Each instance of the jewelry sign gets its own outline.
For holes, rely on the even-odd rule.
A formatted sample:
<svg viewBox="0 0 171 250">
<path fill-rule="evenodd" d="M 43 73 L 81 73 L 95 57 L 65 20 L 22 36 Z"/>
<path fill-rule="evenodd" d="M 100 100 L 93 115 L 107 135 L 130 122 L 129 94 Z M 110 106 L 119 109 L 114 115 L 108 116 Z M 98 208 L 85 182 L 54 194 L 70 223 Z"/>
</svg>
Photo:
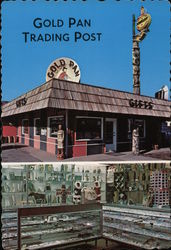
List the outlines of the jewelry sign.
<svg viewBox="0 0 171 250">
<path fill-rule="evenodd" d="M 73 60 L 69 58 L 60 58 L 58 59 L 57 59 L 51 63 L 47 70 L 46 77 L 46 81 L 48 81 L 53 78 L 61 79 L 62 80 L 66 80 L 79 83 L 80 81 L 80 70 L 78 64 Z"/>
</svg>

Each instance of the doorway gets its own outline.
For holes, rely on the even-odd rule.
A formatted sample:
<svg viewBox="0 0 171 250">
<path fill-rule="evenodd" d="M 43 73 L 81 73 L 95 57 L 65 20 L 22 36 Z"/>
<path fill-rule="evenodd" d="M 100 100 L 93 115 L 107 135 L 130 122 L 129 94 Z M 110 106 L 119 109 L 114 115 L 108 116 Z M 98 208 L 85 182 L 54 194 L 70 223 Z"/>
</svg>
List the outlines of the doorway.
<svg viewBox="0 0 171 250">
<path fill-rule="evenodd" d="M 106 121 L 106 134 L 105 138 L 106 144 L 106 151 L 108 152 L 112 152 L 117 150 L 116 143 L 117 130 L 116 128 L 117 124 L 117 120 L 112 118 L 107 118 Z"/>
</svg>

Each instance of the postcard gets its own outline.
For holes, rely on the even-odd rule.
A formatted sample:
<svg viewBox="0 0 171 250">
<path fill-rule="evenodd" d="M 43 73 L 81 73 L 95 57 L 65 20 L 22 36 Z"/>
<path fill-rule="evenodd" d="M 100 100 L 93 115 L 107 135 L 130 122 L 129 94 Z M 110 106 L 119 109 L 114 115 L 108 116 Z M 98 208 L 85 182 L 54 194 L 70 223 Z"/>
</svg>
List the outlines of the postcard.
<svg viewBox="0 0 171 250">
<path fill-rule="evenodd" d="M 1 107 L 2 135 L 1 155 L 2 161 L 2 249 L 54 249 L 58 247 L 74 249 L 122 249 L 122 243 L 128 244 L 130 249 L 137 247 L 148 249 L 169 249 L 170 243 L 170 165 L 171 161 L 170 146 L 171 135 L 169 82 L 170 78 L 170 21 L 170 6 L 168 1 L 65 0 L 33 1 L 15 0 L 17 1 L 3 1 L 1 5 L 2 13 L 1 27 L 2 91 Z M 90 245 L 91 240 L 96 244 Z"/>
</svg>

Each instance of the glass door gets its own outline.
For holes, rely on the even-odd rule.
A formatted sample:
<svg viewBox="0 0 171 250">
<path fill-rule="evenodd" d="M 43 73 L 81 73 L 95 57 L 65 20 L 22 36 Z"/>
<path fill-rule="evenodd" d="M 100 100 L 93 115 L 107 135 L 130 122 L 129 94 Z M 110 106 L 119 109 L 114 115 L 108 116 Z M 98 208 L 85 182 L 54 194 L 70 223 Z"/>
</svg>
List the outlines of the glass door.
<svg viewBox="0 0 171 250">
<path fill-rule="evenodd" d="M 112 118 L 107 118 L 106 121 L 106 137 L 105 135 L 106 143 L 106 151 L 109 152 L 116 151 L 116 124 L 117 120 Z"/>
</svg>

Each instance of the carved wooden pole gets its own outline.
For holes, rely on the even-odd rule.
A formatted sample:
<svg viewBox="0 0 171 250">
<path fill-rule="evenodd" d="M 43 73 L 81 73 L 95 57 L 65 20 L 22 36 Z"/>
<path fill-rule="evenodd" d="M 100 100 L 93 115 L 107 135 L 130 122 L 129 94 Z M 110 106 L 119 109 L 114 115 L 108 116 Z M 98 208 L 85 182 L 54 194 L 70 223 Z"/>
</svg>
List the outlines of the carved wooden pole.
<svg viewBox="0 0 171 250">
<path fill-rule="evenodd" d="M 133 72 L 133 93 L 136 94 L 140 95 L 140 52 L 139 43 L 140 42 L 136 41 L 135 36 L 135 15 L 133 15 L 133 41 L 132 56 Z"/>
</svg>

